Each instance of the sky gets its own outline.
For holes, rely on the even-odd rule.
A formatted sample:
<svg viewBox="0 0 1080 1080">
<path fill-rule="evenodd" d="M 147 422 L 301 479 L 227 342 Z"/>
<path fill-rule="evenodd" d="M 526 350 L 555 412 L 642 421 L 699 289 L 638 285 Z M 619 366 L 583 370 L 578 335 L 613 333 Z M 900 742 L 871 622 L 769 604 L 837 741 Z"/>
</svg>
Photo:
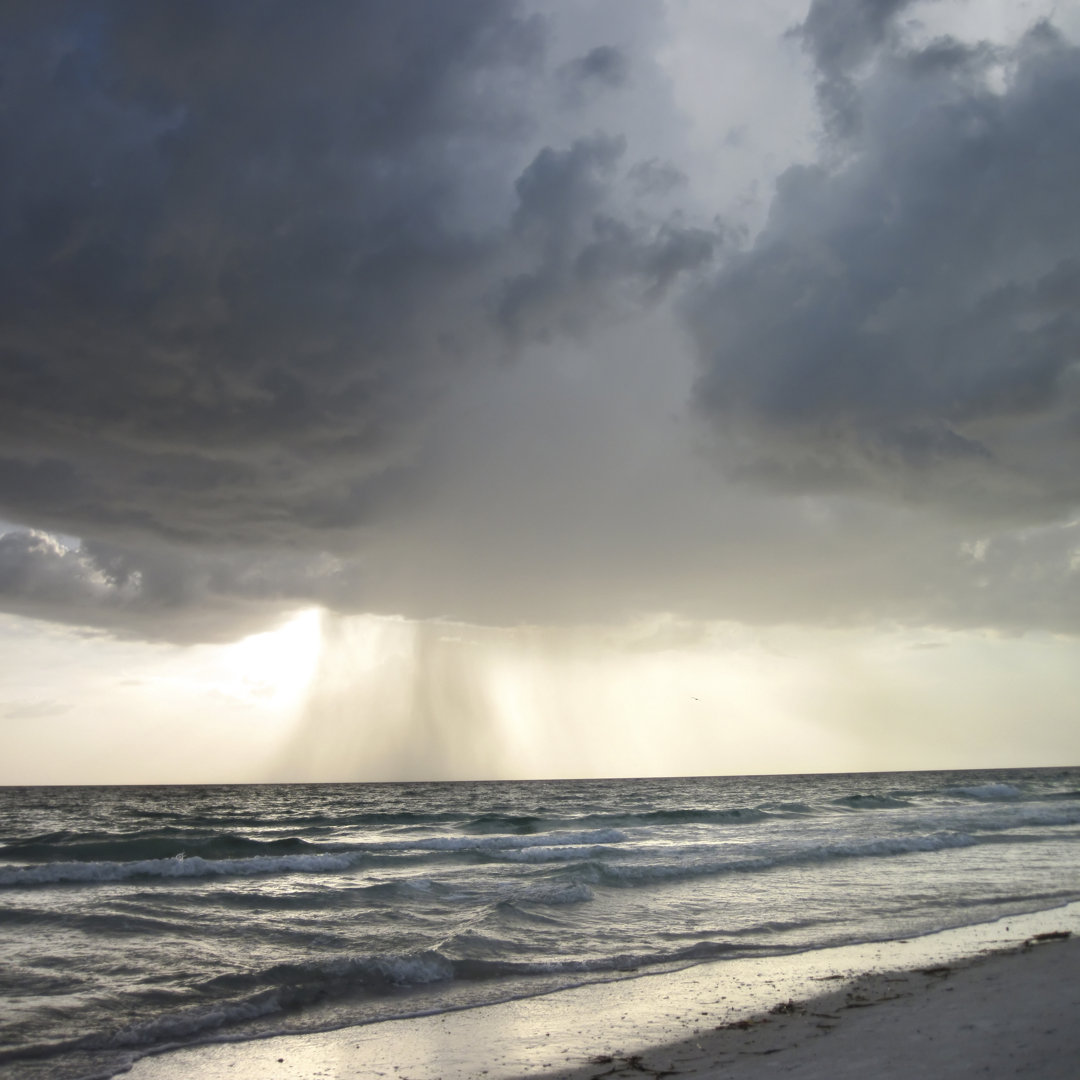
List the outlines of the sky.
<svg viewBox="0 0 1080 1080">
<path fill-rule="evenodd" d="M 17 0 L 0 10 L 0 672 L 0 784 L 525 778 L 1073 765 L 1080 762 L 1080 2 L 1076 0 L 761 0 L 751 5 L 689 0 L 524 0 L 124 3 Z"/>
</svg>

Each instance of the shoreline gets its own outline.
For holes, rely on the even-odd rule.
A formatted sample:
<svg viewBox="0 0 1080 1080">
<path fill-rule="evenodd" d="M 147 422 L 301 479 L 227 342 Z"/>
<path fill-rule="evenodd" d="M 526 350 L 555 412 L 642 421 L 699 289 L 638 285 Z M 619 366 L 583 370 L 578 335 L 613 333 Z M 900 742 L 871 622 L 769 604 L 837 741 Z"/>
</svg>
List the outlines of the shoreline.
<svg viewBox="0 0 1080 1080">
<path fill-rule="evenodd" d="M 812 1080 L 852 1075 L 907 1076 L 931 1049 L 954 1051 L 935 1075 L 1011 1076 L 1024 1070 L 1005 1071 L 1010 1045 L 1021 1046 L 1024 1032 L 1041 1026 L 1043 1047 L 1033 1076 L 1072 1078 L 1080 1061 L 1080 1031 L 1073 1035 L 1080 1006 L 1080 901 L 1064 906 L 909 939 L 823 949 L 778 957 L 713 961 L 676 971 L 589 985 L 493 1005 L 316 1033 L 170 1049 L 137 1060 L 127 1074 L 133 1080 L 188 1080 L 193 1076 L 239 1080 L 335 1080 L 339 1078 L 395 1077 L 405 1080 L 514 1080 L 525 1077 L 558 1080 L 652 1076 L 720 1077 L 787 1075 Z"/>
<path fill-rule="evenodd" d="M 1080 1005 L 1080 939 L 1052 936 L 1005 951 L 932 967 L 862 975 L 832 993 L 802 1002 L 781 1002 L 765 1013 L 700 1032 L 679 1042 L 631 1054 L 600 1053 L 582 1067 L 548 1072 L 542 1080 L 589 1080 L 675 1076 L 700 1080 L 754 1080 L 781 1075 L 792 1080 L 909 1080 L 910 1076 L 1000 1078 L 1026 1075 L 1041 1080 L 1073 1080 L 1080 1064 L 1080 1033 L 1075 1022 Z"/>
</svg>

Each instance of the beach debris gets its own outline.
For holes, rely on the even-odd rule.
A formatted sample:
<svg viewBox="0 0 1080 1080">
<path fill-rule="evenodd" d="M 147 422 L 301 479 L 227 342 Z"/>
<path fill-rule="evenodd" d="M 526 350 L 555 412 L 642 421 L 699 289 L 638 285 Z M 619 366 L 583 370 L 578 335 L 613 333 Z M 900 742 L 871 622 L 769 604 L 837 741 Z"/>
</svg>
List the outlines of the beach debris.
<svg viewBox="0 0 1080 1080">
<path fill-rule="evenodd" d="M 1029 945 L 1052 941 L 1065 940 L 1071 937 L 1071 931 L 1063 930 L 1039 933 L 1026 940 L 1024 945 Z"/>
<path fill-rule="evenodd" d="M 895 1000 L 911 996 L 909 993 L 888 994 L 870 998 L 858 993 L 849 993 L 845 1004 L 838 1008 L 847 1009 L 866 1008 L 883 1002 Z"/>
<path fill-rule="evenodd" d="M 717 1025 L 716 1030 L 750 1030 L 752 1027 L 769 1022 L 767 1018 L 763 1017 L 754 1019 L 744 1019 L 723 1024 Z"/>
<path fill-rule="evenodd" d="M 588 1064 L 592 1065 L 603 1064 L 611 1064 L 611 1068 L 601 1073 L 594 1074 L 591 1080 L 596 1080 L 628 1071 L 632 1071 L 647 1074 L 659 1080 L 668 1076 L 676 1075 L 679 1071 L 672 1068 L 658 1069 L 647 1065 L 640 1054 L 621 1056 L 602 1054 L 589 1059 Z"/>
<path fill-rule="evenodd" d="M 801 1004 L 789 999 L 787 1002 L 778 1003 L 769 1010 L 770 1014 L 775 1015 L 793 1015 L 801 1012 L 805 1012 L 805 1008 Z"/>
<path fill-rule="evenodd" d="M 941 965 L 922 969 L 919 969 L 921 974 L 931 976 L 945 976 L 951 974 L 953 969 L 947 965 Z"/>
</svg>

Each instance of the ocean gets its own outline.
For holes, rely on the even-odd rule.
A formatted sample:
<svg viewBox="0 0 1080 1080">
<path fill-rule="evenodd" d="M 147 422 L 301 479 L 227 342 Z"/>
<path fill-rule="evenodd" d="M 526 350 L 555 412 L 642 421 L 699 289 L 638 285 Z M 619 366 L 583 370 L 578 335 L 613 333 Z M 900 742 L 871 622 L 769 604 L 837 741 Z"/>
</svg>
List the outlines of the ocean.
<svg viewBox="0 0 1080 1080">
<path fill-rule="evenodd" d="M 1080 900 L 1080 768 L 830 775 L 459 783 L 0 788 L 0 1075 L 24 1080 L 112 1077 L 162 1047 L 330 1029 L 461 1008 L 736 957 L 788 954 L 836 945 L 906 938 Z"/>
</svg>

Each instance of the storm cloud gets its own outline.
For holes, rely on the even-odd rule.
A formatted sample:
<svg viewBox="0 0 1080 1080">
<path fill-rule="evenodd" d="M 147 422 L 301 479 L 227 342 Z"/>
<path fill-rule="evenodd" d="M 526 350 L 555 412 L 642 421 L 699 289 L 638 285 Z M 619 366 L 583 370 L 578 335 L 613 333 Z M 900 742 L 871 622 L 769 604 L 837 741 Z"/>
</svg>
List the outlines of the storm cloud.
<svg viewBox="0 0 1080 1080">
<path fill-rule="evenodd" d="M 712 114 L 685 106 L 702 73 L 678 68 L 680 19 L 712 17 L 705 6 L 428 2 L 125 4 L 9 3 L 0 21 L 0 514 L 0 596 L 7 611 L 143 638 L 229 641 L 300 607 L 511 626 L 620 623 L 648 613 L 760 623 L 897 623 L 1077 632 L 1080 399 L 1080 51 L 1048 21 L 1004 42 L 925 31 L 921 18 L 954 6 L 887 0 L 816 0 L 782 10 L 763 52 L 803 100 L 727 85 Z M 784 147 L 763 137 L 816 108 L 816 127 Z"/>
<path fill-rule="evenodd" d="M 127 535 L 150 531 L 182 541 L 264 542 L 300 530 L 354 524 L 363 518 L 370 477 L 405 460 L 432 396 L 469 365 L 499 362 L 516 342 L 585 326 L 613 281 L 636 276 L 642 290 L 662 289 L 679 270 L 708 258 L 708 239 L 669 228 L 650 234 L 603 213 L 626 143 L 618 134 L 584 136 L 565 149 L 532 149 L 536 127 L 528 92 L 543 71 L 544 23 L 503 3 L 328 5 L 302 15 L 289 5 L 26 5 L 7 12 L 2 142 L 9 150 L 2 186 L 3 460 L 5 508 L 10 515 Z"/>
<path fill-rule="evenodd" d="M 859 59 L 870 68 L 849 85 L 861 120 L 837 164 L 794 166 L 780 178 L 767 225 L 750 250 L 730 260 L 697 301 L 691 318 L 704 369 L 697 388 L 699 408 L 714 426 L 733 474 L 786 491 L 854 491 L 885 499 L 937 504 L 963 514 L 1015 522 L 1066 516 L 1080 501 L 1080 260 L 1080 53 L 1047 24 L 1036 25 L 1013 50 L 993 49 L 940 38 L 916 49 L 884 34 L 885 16 L 900 4 L 872 5 L 852 36 L 837 40 L 838 26 L 814 18 L 825 5 L 815 5 L 804 29 L 825 79 Z"/>
<path fill-rule="evenodd" d="M 355 552 L 360 531 L 410 470 L 433 408 L 452 384 L 513 362 L 533 342 L 580 336 L 625 310 L 659 301 L 682 272 L 710 261 L 717 241 L 710 229 L 660 215 L 627 214 L 617 193 L 634 161 L 623 133 L 594 130 L 586 110 L 578 131 L 545 129 L 545 116 L 565 112 L 565 80 L 618 90 L 630 62 L 619 47 L 598 43 L 572 61 L 548 57 L 548 19 L 509 3 L 330 3 L 301 13 L 292 4 L 16 4 L 3 13 L 0 142 L 0 510 L 26 525 L 85 537 L 79 556 L 58 555 L 24 532 L 9 541 L 27 567 L 47 567 L 52 587 L 7 575 L 9 596 L 119 596 L 82 570 L 97 543 L 141 569 L 136 591 L 145 599 L 153 581 L 185 574 L 194 564 L 281 559 L 282 586 L 268 592 L 291 596 L 289 562 Z M 193 578 L 234 582 L 237 575 L 190 569 Z M 154 571 L 171 544 L 173 575 Z M 158 589 L 179 603 L 187 587 Z"/>
</svg>

